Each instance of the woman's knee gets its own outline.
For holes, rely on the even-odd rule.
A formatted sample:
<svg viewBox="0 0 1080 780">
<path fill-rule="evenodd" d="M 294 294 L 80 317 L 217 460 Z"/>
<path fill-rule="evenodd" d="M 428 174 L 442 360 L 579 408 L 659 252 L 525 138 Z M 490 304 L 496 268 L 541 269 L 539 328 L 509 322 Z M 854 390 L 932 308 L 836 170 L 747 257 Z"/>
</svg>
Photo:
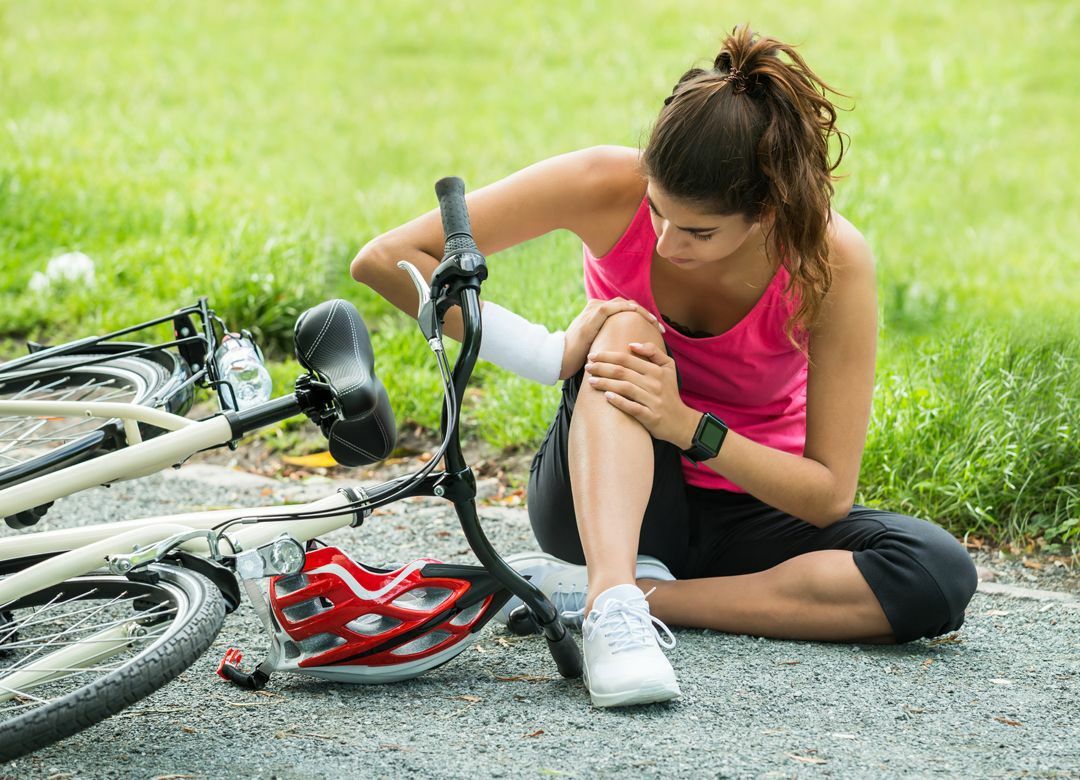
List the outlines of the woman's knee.
<svg viewBox="0 0 1080 780">
<path fill-rule="evenodd" d="M 626 351 L 628 342 L 653 343 L 663 347 L 663 338 L 656 326 L 647 321 L 641 314 L 633 311 L 624 311 L 612 315 L 605 320 L 593 342 L 593 349 L 612 351 Z"/>
<path fill-rule="evenodd" d="M 974 563 L 965 548 L 947 531 L 939 526 L 923 521 L 928 529 L 927 534 L 932 538 L 928 545 L 928 552 L 924 564 L 943 594 L 944 599 L 948 606 L 947 623 L 939 630 L 938 634 L 957 629 L 963 624 L 964 612 L 976 590 L 978 582 L 978 577 Z"/>
<path fill-rule="evenodd" d="M 593 340 L 590 351 L 600 351 L 620 353 L 630 353 L 629 342 L 643 343 L 652 342 L 662 348 L 666 348 L 657 328 L 635 311 L 618 312 L 608 317 Z M 584 382 L 584 367 L 572 380 L 574 384 L 572 390 L 575 407 L 575 420 L 580 416 L 591 417 L 597 413 L 604 420 L 616 417 L 631 420 L 637 425 L 641 424 L 628 415 L 618 410 L 604 399 L 602 390 Z"/>
<path fill-rule="evenodd" d="M 861 557 L 860 568 L 867 577 L 891 623 L 898 643 L 941 635 L 959 629 L 964 622 L 965 610 L 977 587 L 977 573 L 968 553 L 949 532 L 930 522 L 900 515 L 888 515 L 881 519 L 886 529 L 871 548 L 857 554 L 857 560 Z"/>
</svg>

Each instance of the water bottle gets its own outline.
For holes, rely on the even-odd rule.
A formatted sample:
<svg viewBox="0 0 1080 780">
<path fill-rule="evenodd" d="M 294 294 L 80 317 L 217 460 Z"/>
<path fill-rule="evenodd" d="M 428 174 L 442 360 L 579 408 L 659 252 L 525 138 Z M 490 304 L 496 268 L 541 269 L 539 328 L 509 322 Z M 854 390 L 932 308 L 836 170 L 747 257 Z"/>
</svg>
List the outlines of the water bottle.
<svg viewBox="0 0 1080 780">
<path fill-rule="evenodd" d="M 225 398 L 227 404 L 235 409 L 245 409 L 269 400 L 272 390 L 271 378 L 264 364 L 261 352 L 246 331 L 242 333 L 226 333 L 215 353 L 215 361 L 220 379 L 226 384 L 222 386 L 222 391 L 227 395 L 231 392 L 231 398 Z"/>
</svg>

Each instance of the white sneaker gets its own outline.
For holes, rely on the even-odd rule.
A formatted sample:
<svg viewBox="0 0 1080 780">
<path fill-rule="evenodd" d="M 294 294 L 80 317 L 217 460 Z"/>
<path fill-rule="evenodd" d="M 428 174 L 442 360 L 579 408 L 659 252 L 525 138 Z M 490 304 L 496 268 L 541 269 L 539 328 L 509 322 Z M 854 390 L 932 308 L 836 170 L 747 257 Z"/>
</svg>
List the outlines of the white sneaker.
<svg viewBox="0 0 1080 780">
<path fill-rule="evenodd" d="M 674 648 L 675 638 L 665 624 L 651 615 L 645 594 L 635 585 L 628 584 L 610 588 L 599 595 L 583 625 L 584 679 L 594 705 L 600 707 L 614 707 L 665 701 L 681 696 L 673 668 L 660 648 Z"/>
<path fill-rule="evenodd" d="M 529 579 L 551 600 L 565 625 L 574 628 L 580 628 L 583 622 L 588 580 L 586 567 L 572 564 L 542 552 L 523 552 L 505 557 L 506 562 L 521 575 Z M 674 577 L 660 560 L 652 556 L 638 555 L 636 577 L 673 581 Z M 511 597 L 492 619 L 506 625 L 510 611 L 523 603 L 516 597 Z"/>
<path fill-rule="evenodd" d="M 584 614 L 585 595 L 587 586 L 587 571 L 585 566 L 574 565 L 543 552 L 526 552 L 507 556 L 505 560 L 515 570 L 534 584 L 551 600 L 564 624 L 570 627 L 580 628 Z M 510 611 L 523 603 L 516 597 L 512 597 L 496 614 L 493 620 L 506 625 Z"/>
</svg>

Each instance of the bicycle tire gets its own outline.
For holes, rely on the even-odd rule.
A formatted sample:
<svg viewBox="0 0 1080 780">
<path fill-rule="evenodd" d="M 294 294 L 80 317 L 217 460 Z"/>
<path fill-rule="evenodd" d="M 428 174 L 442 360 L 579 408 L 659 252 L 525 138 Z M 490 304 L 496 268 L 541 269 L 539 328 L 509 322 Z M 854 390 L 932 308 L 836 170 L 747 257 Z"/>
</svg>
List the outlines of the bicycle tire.
<svg viewBox="0 0 1080 780">
<path fill-rule="evenodd" d="M 186 367 L 176 356 L 162 350 L 135 357 L 122 357 L 95 365 L 79 366 L 88 359 L 102 356 L 96 351 L 46 359 L 23 369 L 0 373 L 0 400 L 61 397 L 67 400 L 110 400 L 149 405 L 170 385 L 181 383 L 186 377 Z M 68 419 L 41 422 L 41 418 L 11 416 L 0 418 L 0 489 L 70 466 L 122 446 L 124 441 L 122 421 L 85 418 L 73 423 Z M 167 410 L 183 415 L 190 406 L 192 396 L 189 391 L 172 398 Z M 19 428 L 45 429 L 40 436 L 23 437 Z M 152 435 L 155 429 L 140 425 L 145 437 Z M 139 345 L 111 345 L 129 347 Z"/>
<path fill-rule="evenodd" d="M 43 624 L 16 618 L 25 611 L 28 619 L 39 613 L 33 607 L 53 609 L 59 595 L 65 597 L 60 608 L 83 598 L 104 598 L 119 592 L 137 608 L 156 599 L 176 606 L 175 614 L 151 643 L 132 654 L 119 665 L 86 683 L 70 679 L 98 673 L 96 668 L 33 688 L 35 699 L 61 685 L 65 679 L 78 686 L 34 706 L 22 702 L 12 705 L 0 699 L 0 764 L 14 760 L 74 734 L 126 708 L 175 679 L 208 649 L 223 624 L 225 609 L 219 590 L 204 576 L 176 566 L 157 564 L 147 568 L 153 582 L 103 574 L 78 577 L 29 595 L 0 608 L 7 622 L 0 622 L 0 638 L 8 634 L 7 647 L 0 643 L 0 684 L 11 675 L 12 661 L 5 670 L 5 657 L 13 654 L 10 648 L 26 642 L 21 633 Z M 10 638 L 13 620 L 23 628 Z M 57 617 L 54 613 L 45 623 L 51 631 Z M 134 617 L 120 619 L 137 622 Z M 20 714 L 15 710 L 30 707 Z"/>
</svg>

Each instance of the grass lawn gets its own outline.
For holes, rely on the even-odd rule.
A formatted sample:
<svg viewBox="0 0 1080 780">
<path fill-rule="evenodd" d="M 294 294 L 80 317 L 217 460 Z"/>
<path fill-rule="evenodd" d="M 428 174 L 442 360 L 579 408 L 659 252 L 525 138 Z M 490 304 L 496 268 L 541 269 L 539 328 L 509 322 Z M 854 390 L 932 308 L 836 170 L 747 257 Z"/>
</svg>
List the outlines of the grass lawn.
<svg viewBox="0 0 1080 780">
<path fill-rule="evenodd" d="M 433 181 L 451 173 L 478 187 L 542 157 L 598 143 L 640 144 L 675 79 L 689 66 L 713 57 L 722 32 L 746 19 L 747 5 L 730 2 L 388 2 L 0 2 L 0 338 L 60 338 L 127 323 L 207 295 L 230 322 L 254 328 L 282 363 L 274 373 L 285 379 L 297 370 L 287 358 L 292 322 L 302 309 L 336 294 L 355 300 L 374 332 L 380 374 L 390 389 L 399 423 L 438 424 L 436 375 L 416 326 L 347 276 L 348 261 L 370 237 L 434 206 Z M 800 45 L 813 68 L 852 99 L 840 122 L 852 139 L 835 205 L 865 233 L 877 255 L 882 314 L 878 386 L 859 500 L 928 517 L 954 530 L 1004 539 L 1037 538 L 1052 549 L 1080 540 L 1080 448 L 1077 429 L 1080 364 L 1080 232 L 1078 59 L 1048 47 L 1048 40 L 1080 40 L 1080 7 L 1060 2 L 858 3 L 837 1 L 761 5 L 750 19 L 756 28 Z M 494 257 L 484 295 L 551 327 L 565 327 L 585 303 L 579 243 L 570 235 L 552 234 Z M 535 448 L 557 403 L 558 390 L 531 384 L 484 365 L 465 411 L 469 429 L 497 446 Z M 97 262 L 98 284 L 27 292 L 28 280 L 51 258 L 73 249 Z"/>
</svg>

